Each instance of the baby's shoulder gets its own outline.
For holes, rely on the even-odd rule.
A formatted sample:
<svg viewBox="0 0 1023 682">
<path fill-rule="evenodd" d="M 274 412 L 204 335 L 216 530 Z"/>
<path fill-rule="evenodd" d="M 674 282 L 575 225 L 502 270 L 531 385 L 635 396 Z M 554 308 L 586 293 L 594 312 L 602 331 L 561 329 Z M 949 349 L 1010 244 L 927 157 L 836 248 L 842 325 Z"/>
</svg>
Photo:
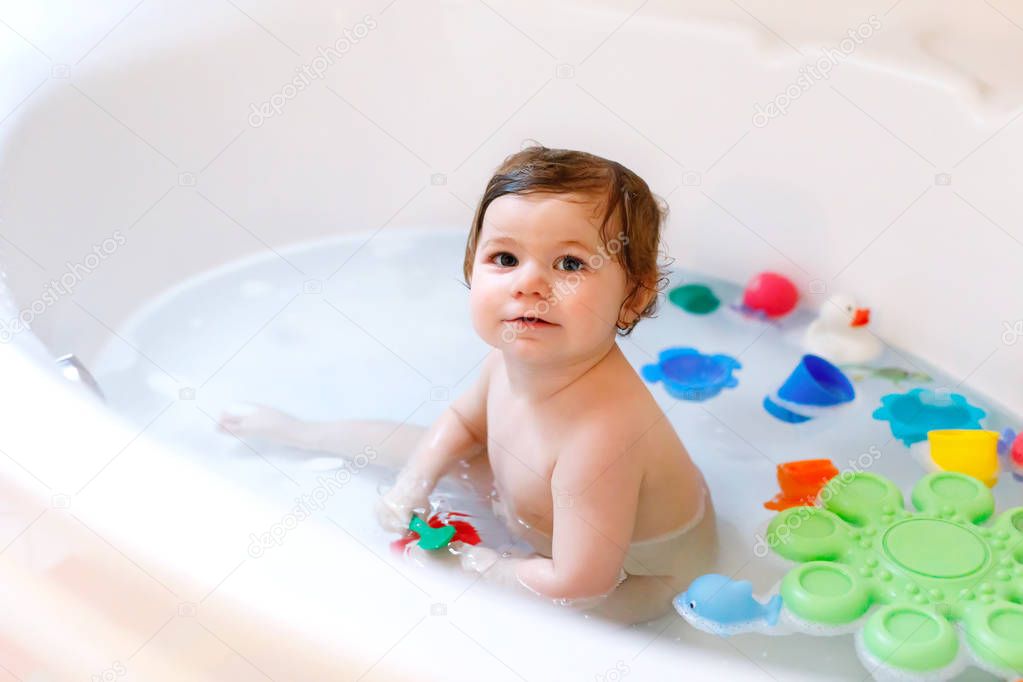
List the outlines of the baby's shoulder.
<svg viewBox="0 0 1023 682">
<path fill-rule="evenodd" d="M 596 421 L 606 431 L 626 437 L 639 435 L 649 428 L 652 421 L 663 417 L 663 412 L 657 404 L 650 392 L 638 376 L 616 376 L 611 381 L 602 381 L 593 386 L 581 387 L 580 393 L 587 397 L 581 402 L 585 404 L 585 415 L 579 414 L 588 421 Z"/>
<path fill-rule="evenodd" d="M 643 438 L 636 430 L 635 424 L 619 413 L 595 414 L 567 425 L 559 439 L 558 453 L 552 475 L 552 484 L 559 490 L 590 490 L 596 495 L 608 485 L 613 489 L 624 490 L 621 486 L 639 485 L 646 468 L 646 449 L 637 443 Z"/>
<path fill-rule="evenodd" d="M 642 444 L 651 427 L 663 414 L 653 402 L 654 411 L 644 404 L 641 396 L 595 392 L 573 413 L 570 423 L 565 424 L 562 440 L 567 450 L 588 452 L 590 458 L 597 456 L 616 458 L 622 453 L 642 449 Z"/>
<path fill-rule="evenodd" d="M 618 381 L 594 387 L 587 391 L 585 400 L 580 400 L 580 409 L 573 411 L 571 421 L 566 427 L 565 442 L 570 444 L 566 450 L 583 451 L 612 459 L 619 457 L 645 469 L 645 462 L 664 448 L 665 428 L 674 433 L 664 412 L 641 380 L 630 381 L 627 376 Z"/>
</svg>

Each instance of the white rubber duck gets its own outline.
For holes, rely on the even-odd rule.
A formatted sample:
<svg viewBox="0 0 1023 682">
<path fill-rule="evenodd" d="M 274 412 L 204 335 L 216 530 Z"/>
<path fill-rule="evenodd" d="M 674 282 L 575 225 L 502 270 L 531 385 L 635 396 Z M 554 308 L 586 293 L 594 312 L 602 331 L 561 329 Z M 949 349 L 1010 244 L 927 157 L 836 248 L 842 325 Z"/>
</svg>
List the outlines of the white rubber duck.
<svg viewBox="0 0 1023 682">
<path fill-rule="evenodd" d="M 804 346 L 808 352 L 818 355 L 836 364 L 867 363 L 877 358 L 883 352 L 883 346 L 879 339 L 867 327 L 870 317 L 870 309 L 858 307 L 854 299 L 848 295 L 836 294 L 828 299 L 821 307 L 817 319 L 810 324 L 804 338 Z"/>
</svg>

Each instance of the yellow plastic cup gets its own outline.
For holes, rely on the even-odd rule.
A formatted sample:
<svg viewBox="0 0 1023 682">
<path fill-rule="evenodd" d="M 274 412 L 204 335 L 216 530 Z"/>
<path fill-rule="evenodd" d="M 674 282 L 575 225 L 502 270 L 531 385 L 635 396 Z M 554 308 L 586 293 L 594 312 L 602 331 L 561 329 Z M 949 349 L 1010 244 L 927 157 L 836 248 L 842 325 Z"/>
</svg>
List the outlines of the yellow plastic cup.
<svg viewBox="0 0 1023 682">
<path fill-rule="evenodd" d="M 999 470 L 997 447 L 999 436 L 998 432 L 986 430 L 949 429 L 947 430 L 933 430 L 928 432 L 931 460 L 942 470 L 962 473 L 978 479 L 989 487 L 993 487 L 997 481 Z"/>
</svg>

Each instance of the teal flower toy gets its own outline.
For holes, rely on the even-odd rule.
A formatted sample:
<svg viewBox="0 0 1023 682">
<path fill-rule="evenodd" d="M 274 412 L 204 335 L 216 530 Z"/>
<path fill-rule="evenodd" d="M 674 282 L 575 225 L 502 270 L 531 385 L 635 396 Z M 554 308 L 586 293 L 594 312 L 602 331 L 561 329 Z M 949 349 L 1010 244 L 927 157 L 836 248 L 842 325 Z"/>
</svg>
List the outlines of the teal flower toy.
<svg viewBox="0 0 1023 682">
<path fill-rule="evenodd" d="M 889 422 L 893 436 L 908 446 L 927 439 L 927 433 L 932 430 L 961 429 L 981 429 L 981 421 L 986 415 L 985 411 L 970 404 L 964 396 L 954 393 L 943 396 L 929 389 L 915 388 L 905 393 L 892 393 L 882 397 L 882 405 L 873 412 L 872 418 Z"/>
</svg>

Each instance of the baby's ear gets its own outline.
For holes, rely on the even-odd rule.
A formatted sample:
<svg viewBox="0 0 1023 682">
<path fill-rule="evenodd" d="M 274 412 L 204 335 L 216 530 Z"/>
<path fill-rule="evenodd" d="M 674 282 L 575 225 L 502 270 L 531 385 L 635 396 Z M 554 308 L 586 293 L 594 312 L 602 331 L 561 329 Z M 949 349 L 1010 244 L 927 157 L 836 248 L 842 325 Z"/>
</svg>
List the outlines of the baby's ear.
<svg viewBox="0 0 1023 682">
<path fill-rule="evenodd" d="M 621 321 L 630 326 L 638 322 L 638 318 L 647 307 L 655 298 L 657 294 L 656 288 L 656 279 L 644 282 L 635 282 L 630 285 L 630 293 L 623 304 L 621 310 Z"/>
</svg>

